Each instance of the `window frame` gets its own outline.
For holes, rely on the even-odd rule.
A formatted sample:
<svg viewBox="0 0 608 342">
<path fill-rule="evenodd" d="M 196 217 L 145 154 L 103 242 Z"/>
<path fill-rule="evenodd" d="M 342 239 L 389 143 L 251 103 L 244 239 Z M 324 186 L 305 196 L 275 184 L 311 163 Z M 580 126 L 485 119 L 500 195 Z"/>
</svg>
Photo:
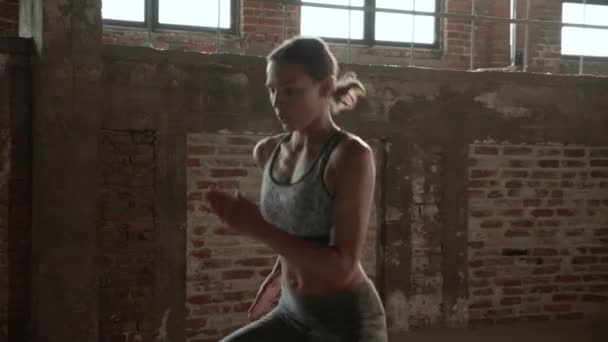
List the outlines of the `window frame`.
<svg viewBox="0 0 608 342">
<path fill-rule="evenodd" d="M 144 0 L 144 22 L 139 22 L 109 19 L 101 19 L 104 25 L 129 27 L 146 28 L 152 31 L 162 31 L 164 30 L 173 31 L 210 32 L 217 33 L 218 29 L 217 27 L 195 26 L 190 25 L 168 24 L 163 24 L 159 22 L 159 0 Z M 234 0 L 229 0 L 231 9 L 230 18 L 230 28 L 220 28 L 219 31 L 222 33 L 236 34 L 239 21 L 237 17 L 238 8 L 240 1 Z"/>
<path fill-rule="evenodd" d="M 560 57 L 566 60 L 574 60 L 584 56 L 585 60 L 603 62 L 608 60 L 608 56 L 598 56 L 575 54 L 565 54 L 561 52 L 563 45 L 563 35 L 560 28 Z M 608 6 L 608 0 L 586 0 L 586 3 L 582 0 L 562 0 L 560 6 L 560 10 L 563 11 L 563 4 L 566 3 L 582 4 Z M 563 12 L 560 20 L 562 24 L 561 28 L 568 27 L 568 23 L 563 23 Z M 608 27 L 604 30 L 608 31 Z"/>
<path fill-rule="evenodd" d="M 375 16 L 377 12 L 384 12 L 376 10 L 376 0 L 364 0 L 364 7 L 374 8 L 374 11 L 364 12 L 363 21 L 363 39 L 334 38 L 321 36 L 324 41 L 331 43 L 348 43 L 367 46 L 370 47 L 405 47 L 409 48 L 413 46 L 414 48 L 435 49 L 439 49 L 441 36 L 440 32 L 441 26 L 441 17 L 434 16 L 435 20 L 434 43 L 430 44 L 421 43 L 401 42 L 378 40 L 375 39 Z M 436 13 L 440 13 L 443 0 L 435 0 L 436 4 Z M 320 8 L 324 8 L 323 4 L 315 3 L 314 7 Z M 308 6 L 305 2 L 307 0 L 302 0 L 300 7 Z M 300 14 L 300 26 L 302 21 L 301 12 Z M 416 15 L 420 17 L 425 15 Z M 354 8 L 363 8 L 361 7 L 353 7 Z"/>
</svg>

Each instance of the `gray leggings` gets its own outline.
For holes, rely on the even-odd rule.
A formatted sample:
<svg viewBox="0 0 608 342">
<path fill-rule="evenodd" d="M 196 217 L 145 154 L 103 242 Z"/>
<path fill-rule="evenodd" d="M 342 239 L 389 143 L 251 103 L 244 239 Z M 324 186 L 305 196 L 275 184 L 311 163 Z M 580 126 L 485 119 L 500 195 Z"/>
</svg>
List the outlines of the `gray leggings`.
<svg viewBox="0 0 608 342">
<path fill-rule="evenodd" d="M 283 286 L 281 290 L 281 296 L 278 306 L 262 318 L 243 327 L 221 340 L 221 342 L 262 342 L 266 341 L 311 342 L 387 342 L 387 337 L 385 315 L 380 299 L 372 283 L 368 281 L 354 288 L 333 293 L 318 295 L 303 295 Z"/>
</svg>

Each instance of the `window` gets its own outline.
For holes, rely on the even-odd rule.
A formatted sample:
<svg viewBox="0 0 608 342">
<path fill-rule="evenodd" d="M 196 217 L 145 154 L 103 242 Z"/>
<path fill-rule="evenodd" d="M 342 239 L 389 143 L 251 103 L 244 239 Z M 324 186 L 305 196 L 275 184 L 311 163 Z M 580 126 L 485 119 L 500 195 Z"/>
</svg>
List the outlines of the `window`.
<svg viewBox="0 0 608 342">
<path fill-rule="evenodd" d="M 301 17 L 301 34 L 317 36 L 330 39 L 341 40 L 349 39 L 354 42 L 389 45 L 410 44 L 429 46 L 435 45 L 437 41 L 438 22 L 435 16 L 422 14 L 409 14 L 390 12 L 391 10 L 417 11 L 422 12 L 435 13 L 438 8 L 437 0 L 302 0 Z M 372 12 L 365 13 L 364 7 L 370 7 L 376 9 Z M 326 6 L 349 6 L 353 9 L 335 8 Z"/>
<path fill-rule="evenodd" d="M 580 24 L 606 26 L 606 29 L 598 28 L 584 28 L 563 26 L 561 34 L 561 53 L 564 55 L 589 56 L 596 57 L 608 57 L 608 0 L 587 0 L 585 5 L 582 0 L 564 1 L 562 4 L 562 22 L 565 24 Z"/>
<path fill-rule="evenodd" d="M 195 29 L 212 30 L 233 30 L 235 14 L 235 0 L 102 0 L 102 17 L 105 23 L 113 24 L 159 28 L 197 30 Z"/>
</svg>

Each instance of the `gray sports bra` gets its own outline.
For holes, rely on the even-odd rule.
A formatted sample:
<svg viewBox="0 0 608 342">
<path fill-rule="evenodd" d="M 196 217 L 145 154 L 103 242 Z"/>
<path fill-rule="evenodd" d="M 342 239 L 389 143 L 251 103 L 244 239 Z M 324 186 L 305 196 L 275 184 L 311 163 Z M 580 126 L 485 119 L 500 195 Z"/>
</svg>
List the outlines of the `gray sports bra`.
<svg viewBox="0 0 608 342">
<path fill-rule="evenodd" d="M 272 171 L 281 147 L 283 143 L 291 138 L 291 134 L 286 135 L 275 147 L 264 169 L 261 190 L 260 209 L 264 218 L 269 222 L 292 235 L 326 244 L 330 243 L 333 214 L 333 197 L 328 192 L 324 183 L 324 172 L 331 153 L 345 133 L 339 131 L 329 138 L 319 155 L 310 168 L 300 179 L 293 183 L 283 183 L 276 180 L 272 175 Z"/>
</svg>

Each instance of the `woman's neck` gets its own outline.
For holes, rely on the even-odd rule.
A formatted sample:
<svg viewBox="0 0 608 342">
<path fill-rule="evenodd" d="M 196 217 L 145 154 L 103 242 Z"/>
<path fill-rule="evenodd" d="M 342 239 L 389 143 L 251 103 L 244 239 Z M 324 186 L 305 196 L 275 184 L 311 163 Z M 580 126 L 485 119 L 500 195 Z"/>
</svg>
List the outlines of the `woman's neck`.
<svg viewBox="0 0 608 342">
<path fill-rule="evenodd" d="M 334 123 L 330 113 L 328 111 L 326 114 L 318 116 L 319 118 L 311 122 L 308 126 L 303 129 L 294 131 L 290 140 L 294 149 L 309 148 L 307 147 L 322 145 L 326 142 L 329 137 L 339 130 L 339 127 Z"/>
</svg>

